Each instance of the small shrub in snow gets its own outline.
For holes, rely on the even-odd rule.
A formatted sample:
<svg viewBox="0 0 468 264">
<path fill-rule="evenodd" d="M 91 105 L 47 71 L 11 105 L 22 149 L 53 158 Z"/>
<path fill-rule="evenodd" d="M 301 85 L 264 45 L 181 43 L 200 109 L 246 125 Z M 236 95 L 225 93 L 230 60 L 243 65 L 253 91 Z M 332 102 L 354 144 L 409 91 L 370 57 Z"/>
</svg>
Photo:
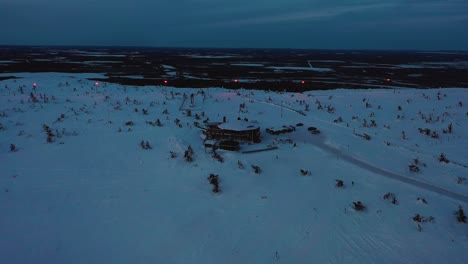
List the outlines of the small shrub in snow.
<svg viewBox="0 0 468 264">
<path fill-rule="evenodd" d="M 449 161 L 446 157 L 444 153 L 441 153 L 439 157 L 439 162 L 442 162 L 449 163 Z"/>
<path fill-rule="evenodd" d="M 192 147 L 189 145 L 187 150 L 184 153 L 184 157 L 187 162 L 192 162 L 193 160 L 193 156 L 192 156 L 194 152 L 193 151 Z"/>
<path fill-rule="evenodd" d="M 336 179 L 336 184 L 334 185 L 338 188 L 343 188 L 344 186 L 344 182 L 342 180 Z"/>
<path fill-rule="evenodd" d="M 30 95 L 30 100 L 34 103 L 40 102 L 39 101 L 35 95 L 31 92 Z"/>
<path fill-rule="evenodd" d="M 54 135 L 55 137 L 54 133 L 53 133 L 51 128 L 45 124 L 43 124 L 43 130 L 46 132 L 47 136 L 47 140 L 45 140 L 49 143 L 52 143 L 54 140 Z"/>
<path fill-rule="evenodd" d="M 259 174 L 261 173 L 261 168 L 260 167 L 255 165 L 251 165 L 252 169 L 253 167 L 254 173 Z"/>
<path fill-rule="evenodd" d="M 445 134 L 448 133 L 452 133 L 452 124 L 451 122 L 448 126 L 448 128 L 443 130 L 444 135 Z"/>
<path fill-rule="evenodd" d="M 16 152 L 17 150 L 17 148 L 15 144 L 10 144 L 10 152 Z"/>
<path fill-rule="evenodd" d="M 342 117 L 340 117 L 332 121 L 335 123 L 339 123 L 343 122 L 343 121 Z"/>
<path fill-rule="evenodd" d="M 134 126 L 134 122 L 133 121 L 129 121 L 124 124 L 127 126 Z"/>
<path fill-rule="evenodd" d="M 142 140 L 140 143 L 141 148 L 147 150 L 153 149 L 152 148 L 152 147 L 148 141 L 146 141 Z"/>
<path fill-rule="evenodd" d="M 156 125 L 160 127 L 163 126 L 163 125 L 160 120 L 159 117 L 156 122 Z"/>
<path fill-rule="evenodd" d="M 175 152 L 171 151 L 170 152 L 170 157 L 173 159 L 177 157 L 177 154 Z"/>
<path fill-rule="evenodd" d="M 463 184 L 466 180 L 466 178 L 464 177 L 458 177 L 457 180 L 457 184 Z"/>
<path fill-rule="evenodd" d="M 428 203 L 425 198 L 421 198 L 419 197 L 418 196 L 417 201 L 420 201 L 425 204 L 429 204 Z"/>
<path fill-rule="evenodd" d="M 222 163 L 224 162 L 224 158 L 217 153 L 216 150 L 213 150 L 213 152 L 212 157 Z"/>
<path fill-rule="evenodd" d="M 422 223 L 431 222 L 431 223 L 435 221 L 435 218 L 431 216 L 427 217 L 427 218 L 420 215 L 421 214 L 417 214 L 412 218 L 414 222 Z"/>
<path fill-rule="evenodd" d="M 418 222 L 417 227 L 419 232 L 422 232 L 423 229 L 419 223 Z"/>
<path fill-rule="evenodd" d="M 364 211 L 366 208 L 366 206 L 361 203 L 363 202 L 359 201 L 355 201 L 357 202 L 353 202 L 353 208 L 357 211 Z"/>
<path fill-rule="evenodd" d="M 429 136 L 431 134 L 431 130 L 429 128 L 421 129 L 423 128 L 418 128 L 419 133 L 422 134 Z"/>
<path fill-rule="evenodd" d="M 398 202 L 394 193 L 388 192 L 390 193 L 385 194 L 383 197 L 384 200 L 391 199 L 391 203 L 395 205 L 399 204 L 398 203 Z"/>
<path fill-rule="evenodd" d="M 64 120 L 63 119 L 65 118 L 65 115 L 62 113 L 56 120 L 56 122 L 60 122 Z"/>
<path fill-rule="evenodd" d="M 240 169 L 244 169 L 244 166 L 242 162 L 238 160 L 237 164 L 239 168 Z"/>
<path fill-rule="evenodd" d="M 414 164 L 410 164 L 409 167 L 410 172 L 417 173 L 421 172 L 420 171 L 420 168 L 416 165 Z"/>
<path fill-rule="evenodd" d="M 417 214 L 412 218 L 413 220 L 413 221 L 421 223 L 422 221 L 422 217 L 418 214 Z"/>
<path fill-rule="evenodd" d="M 210 174 L 208 178 L 206 179 L 208 179 L 210 184 L 213 185 L 213 189 L 211 190 L 215 193 L 219 193 L 220 192 L 219 183 L 219 176 L 214 174 Z"/>
<path fill-rule="evenodd" d="M 461 223 L 466 223 L 467 219 L 467 218 L 462 207 L 460 206 L 459 205 L 459 209 L 454 212 L 454 214 L 456 217 L 458 222 Z"/>
<path fill-rule="evenodd" d="M 300 168 L 300 172 L 302 176 L 310 176 L 311 174 L 311 172 L 307 170 L 301 169 Z"/>
</svg>

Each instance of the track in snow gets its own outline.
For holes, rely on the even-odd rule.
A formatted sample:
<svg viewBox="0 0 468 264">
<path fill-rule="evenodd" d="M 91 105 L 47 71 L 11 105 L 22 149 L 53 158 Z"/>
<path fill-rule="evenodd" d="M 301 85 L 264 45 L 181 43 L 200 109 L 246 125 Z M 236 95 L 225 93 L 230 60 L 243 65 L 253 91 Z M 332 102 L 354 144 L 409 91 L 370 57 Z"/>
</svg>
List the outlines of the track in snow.
<svg viewBox="0 0 468 264">
<path fill-rule="evenodd" d="M 429 191 L 466 203 L 468 203 L 468 196 L 463 195 L 440 187 L 407 177 L 384 169 L 373 165 L 348 154 L 346 154 L 342 151 L 336 148 L 326 144 L 322 141 L 320 142 L 311 142 L 316 146 L 323 150 L 333 154 L 342 159 L 350 163 L 373 173 L 390 178 L 395 179 L 400 181 L 420 188 Z"/>
</svg>

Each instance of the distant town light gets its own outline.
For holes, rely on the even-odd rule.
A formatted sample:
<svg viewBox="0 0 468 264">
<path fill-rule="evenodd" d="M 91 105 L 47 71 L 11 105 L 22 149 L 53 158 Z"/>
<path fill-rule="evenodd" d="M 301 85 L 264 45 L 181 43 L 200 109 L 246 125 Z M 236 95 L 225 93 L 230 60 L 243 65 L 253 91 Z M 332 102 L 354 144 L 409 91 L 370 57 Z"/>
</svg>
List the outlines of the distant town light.
<svg viewBox="0 0 468 264">
<path fill-rule="evenodd" d="M 235 79 L 234 82 L 237 83 L 240 81 L 237 79 Z"/>
<path fill-rule="evenodd" d="M 305 84 L 305 81 L 303 80 L 302 79 L 301 84 Z"/>
<path fill-rule="evenodd" d="M 99 84 L 99 82 L 95 82 L 95 86 L 98 86 Z"/>
<path fill-rule="evenodd" d="M 164 80 L 164 84 L 168 84 L 168 80 Z"/>
<path fill-rule="evenodd" d="M 389 78 L 386 79 L 387 82 L 391 82 L 391 79 Z"/>
</svg>

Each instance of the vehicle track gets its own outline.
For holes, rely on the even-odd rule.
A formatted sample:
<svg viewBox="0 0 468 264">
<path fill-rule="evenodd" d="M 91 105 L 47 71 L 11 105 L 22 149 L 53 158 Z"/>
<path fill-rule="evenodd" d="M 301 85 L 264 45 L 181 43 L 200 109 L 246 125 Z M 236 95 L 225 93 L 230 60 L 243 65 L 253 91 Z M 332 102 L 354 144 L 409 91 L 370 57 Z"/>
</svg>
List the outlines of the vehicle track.
<svg viewBox="0 0 468 264">
<path fill-rule="evenodd" d="M 346 161 L 361 168 L 379 175 L 383 176 L 403 182 L 417 187 L 422 189 L 436 193 L 440 195 L 448 197 L 468 204 L 468 196 L 451 191 L 434 185 L 401 175 L 373 165 L 369 163 L 359 159 L 351 155 L 344 153 L 340 150 L 327 144 L 322 141 L 318 142 L 311 142 L 316 146 L 323 150 L 335 155 L 341 159 Z"/>
</svg>

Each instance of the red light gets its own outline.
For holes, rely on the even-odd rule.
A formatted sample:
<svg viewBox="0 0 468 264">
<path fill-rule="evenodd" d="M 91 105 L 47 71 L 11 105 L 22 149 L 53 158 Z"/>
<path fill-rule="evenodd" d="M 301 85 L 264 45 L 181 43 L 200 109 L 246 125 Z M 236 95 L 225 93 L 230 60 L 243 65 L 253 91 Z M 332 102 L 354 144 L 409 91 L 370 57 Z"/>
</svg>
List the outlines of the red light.
<svg viewBox="0 0 468 264">
<path fill-rule="evenodd" d="M 99 82 L 97 82 L 96 81 L 95 86 L 98 86 L 99 84 Z"/>
<path fill-rule="evenodd" d="M 166 80 L 164 80 L 164 84 L 167 84 L 169 82 Z"/>
<path fill-rule="evenodd" d="M 389 78 L 387 78 L 386 81 L 389 82 L 392 80 Z"/>
<path fill-rule="evenodd" d="M 305 84 L 305 81 L 303 80 L 302 79 L 301 84 Z"/>
<path fill-rule="evenodd" d="M 233 81 L 236 83 L 240 82 L 236 79 Z"/>
<path fill-rule="evenodd" d="M 35 83 L 33 83 L 34 88 L 37 84 Z"/>
</svg>

